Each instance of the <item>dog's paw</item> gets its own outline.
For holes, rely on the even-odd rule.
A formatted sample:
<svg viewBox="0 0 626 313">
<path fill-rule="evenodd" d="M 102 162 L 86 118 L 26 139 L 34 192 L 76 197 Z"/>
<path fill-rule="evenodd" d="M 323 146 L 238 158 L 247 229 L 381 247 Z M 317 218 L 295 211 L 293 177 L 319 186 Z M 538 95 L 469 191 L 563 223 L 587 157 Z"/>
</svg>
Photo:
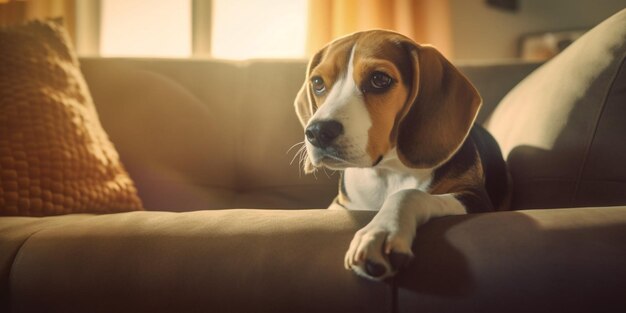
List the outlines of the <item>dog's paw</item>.
<svg viewBox="0 0 626 313">
<path fill-rule="evenodd" d="M 345 265 L 346 269 L 352 269 L 356 274 L 372 280 L 379 281 L 395 275 L 413 256 L 411 249 L 413 235 L 400 233 L 393 227 L 373 224 L 375 225 L 368 225 L 356 233 L 345 256 Z"/>
</svg>

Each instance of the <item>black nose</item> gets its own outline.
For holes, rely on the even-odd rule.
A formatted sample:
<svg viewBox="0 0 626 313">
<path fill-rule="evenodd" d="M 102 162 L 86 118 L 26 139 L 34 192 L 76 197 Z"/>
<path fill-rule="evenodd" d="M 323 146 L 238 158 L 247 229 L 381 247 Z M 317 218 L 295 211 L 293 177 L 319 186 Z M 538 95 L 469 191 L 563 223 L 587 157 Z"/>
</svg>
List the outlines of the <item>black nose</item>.
<svg viewBox="0 0 626 313">
<path fill-rule="evenodd" d="M 320 121 L 312 124 L 307 127 L 305 133 L 308 141 L 315 146 L 321 148 L 325 148 L 332 144 L 332 143 L 337 137 L 343 133 L 343 125 L 335 121 Z"/>
</svg>

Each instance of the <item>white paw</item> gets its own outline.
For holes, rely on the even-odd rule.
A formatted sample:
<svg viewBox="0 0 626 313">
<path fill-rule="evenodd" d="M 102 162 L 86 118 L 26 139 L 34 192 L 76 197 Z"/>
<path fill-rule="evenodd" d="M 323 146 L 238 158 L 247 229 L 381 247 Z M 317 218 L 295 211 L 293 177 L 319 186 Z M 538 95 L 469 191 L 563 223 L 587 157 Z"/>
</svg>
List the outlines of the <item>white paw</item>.
<svg viewBox="0 0 626 313">
<path fill-rule="evenodd" d="M 414 235 L 412 232 L 402 232 L 398 231 L 398 227 L 377 223 L 371 223 L 356 233 L 345 256 L 345 265 L 346 269 L 351 269 L 357 274 L 369 279 L 379 281 L 396 274 L 413 256 L 411 246 Z"/>
</svg>

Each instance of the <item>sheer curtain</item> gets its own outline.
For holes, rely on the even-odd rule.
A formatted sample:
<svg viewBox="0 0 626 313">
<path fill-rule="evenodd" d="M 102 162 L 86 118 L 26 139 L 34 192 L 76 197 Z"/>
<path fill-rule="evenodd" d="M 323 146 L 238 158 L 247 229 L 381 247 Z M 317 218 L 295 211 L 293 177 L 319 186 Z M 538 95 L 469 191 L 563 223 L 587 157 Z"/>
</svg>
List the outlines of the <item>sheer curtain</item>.
<svg viewBox="0 0 626 313">
<path fill-rule="evenodd" d="M 453 57 L 452 49 L 449 0 L 308 0 L 308 17 L 306 51 L 310 55 L 333 39 L 356 31 L 377 28 L 395 30 L 421 43 L 429 43 L 434 45 L 449 58 Z M 80 55 L 97 55 L 100 50 L 100 18 L 101 0 L 0 0 L 0 26 L 20 23 L 30 19 L 41 18 L 62 17 Z M 193 0 L 193 55 L 211 55 L 212 19 L 212 0 Z"/>
<path fill-rule="evenodd" d="M 99 43 L 99 16 L 100 0 L 0 0 L 0 26 L 6 26 L 20 24 L 30 20 L 38 19 L 57 18 L 62 18 L 63 23 L 69 34 L 77 50 L 81 54 L 97 55 Z"/>
<path fill-rule="evenodd" d="M 0 0 L 0 25 L 6 26 L 9 25 L 19 24 L 29 20 L 51 18 L 63 18 L 64 24 L 73 39 L 75 36 L 75 0 L 32 0 L 28 1 L 22 0 Z"/>
<path fill-rule="evenodd" d="M 335 38 L 357 31 L 378 28 L 393 30 L 401 33 L 413 39 L 419 43 L 428 43 L 434 45 L 447 57 L 451 58 L 452 50 L 449 0 L 309 0 L 308 19 L 307 53 L 313 54 L 326 43 Z"/>
</svg>

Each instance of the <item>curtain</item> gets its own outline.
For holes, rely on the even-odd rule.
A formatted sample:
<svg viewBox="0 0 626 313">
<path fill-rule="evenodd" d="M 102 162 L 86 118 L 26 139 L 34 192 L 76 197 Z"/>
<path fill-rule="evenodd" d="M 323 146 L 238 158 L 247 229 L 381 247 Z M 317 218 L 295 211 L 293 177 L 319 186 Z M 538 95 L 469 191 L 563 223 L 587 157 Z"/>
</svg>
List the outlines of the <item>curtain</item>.
<svg viewBox="0 0 626 313">
<path fill-rule="evenodd" d="M 307 52 L 310 56 L 330 41 L 341 36 L 357 31 L 378 28 L 393 30 L 403 34 L 419 43 L 425 43 L 432 44 L 448 58 L 452 58 L 452 50 L 449 0 L 309 0 Z"/>
<path fill-rule="evenodd" d="M 0 0 L 0 26 L 5 26 L 19 24 L 29 20 L 51 18 L 63 18 L 64 24 L 70 34 L 71 38 L 75 39 L 75 0 Z"/>
</svg>

